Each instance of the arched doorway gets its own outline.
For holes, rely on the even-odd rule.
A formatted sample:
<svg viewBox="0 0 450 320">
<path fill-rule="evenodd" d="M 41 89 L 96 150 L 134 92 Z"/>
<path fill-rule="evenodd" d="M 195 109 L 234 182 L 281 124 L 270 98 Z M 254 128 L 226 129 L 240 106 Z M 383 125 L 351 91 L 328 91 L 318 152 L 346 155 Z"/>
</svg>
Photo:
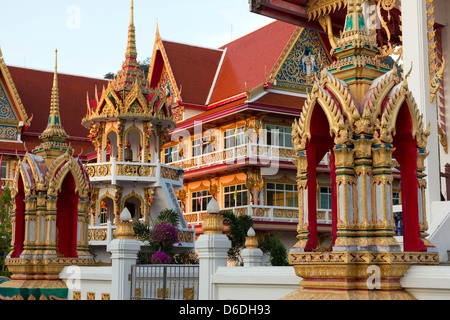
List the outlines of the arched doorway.
<svg viewBox="0 0 450 320">
<path fill-rule="evenodd" d="M 108 197 L 105 197 L 100 200 L 100 210 L 99 215 L 97 218 L 97 225 L 104 225 L 108 223 L 109 222 L 112 224 L 114 221 L 115 214 L 114 213 L 114 202 L 112 198 Z"/>
<path fill-rule="evenodd" d="M 308 217 L 308 224 L 309 238 L 304 251 L 312 251 L 318 247 L 317 207 L 317 167 L 326 154 L 330 151 L 330 172 L 332 200 L 332 246 L 335 240 L 337 232 L 336 195 L 336 172 L 333 149 L 334 141 L 330 134 L 330 128 L 327 117 L 321 106 L 317 103 L 313 109 L 309 126 L 310 130 L 310 138 L 306 144 L 307 168 L 307 181 Z"/>
<path fill-rule="evenodd" d="M 75 181 L 72 174 L 69 172 L 63 181 L 59 195 L 58 193 L 56 218 L 57 240 L 57 248 L 60 256 L 67 257 L 77 257 L 77 253 L 76 249 L 77 243 L 77 227 L 78 205 L 79 195 L 75 192 L 76 188 Z"/>
<path fill-rule="evenodd" d="M 419 200 L 417 172 L 418 146 L 417 141 L 413 136 L 413 122 L 408 105 L 405 101 L 398 112 L 395 128 L 395 134 L 393 138 L 393 147 L 395 150 L 392 155 L 398 162 L 400 166 L 402 198 L 401 196 L 404 250 L 414 252 L 423 251 L 427 251 L 427 247 L 420 238 L 419 207 Z"/>
<path fill-rule="evenodd" d="M 139 162 L 143 159 L 141 159 L 142 154 L 141 149 L 142 151 L 141 140 L 141 136 L 140 132 L 136 129 L 132 129 L 127 132 L 126 139 L 126 141 L 124 155 L 124 160 L 126 161 L 135 162 Z"/>
<path fill-rule="evenodd" d="M 117 159 L 118 157 L 118 142 L 117 133 L 114 131 L 110 131 L 107 136 L 107 145 L 106 149 L 107 153 L 107 160 L 111 161 L 113 157 Z M 108 152 L 109 154 L 109 160 L 108 157 Z"/>
<path fill-rule="evenodd" d="M 130 196 L 132 197 L 127 198 L 124 203 L 124 208 L 128 209 L 131 215 L 133 221 L 136 222 L 141 218 L 142 212 L 142 203 L 140 199 L 134 196 Z"/>
<path fill-rule="evenodd" d="M 23 251 L 25 232 L 25 203 L 24 201 L 25 197 L 23 180 L 21 175 L 19 174 L 18 180 L 17 193 L 15 197 L 15 203 L 16 207 L 15 214 L 15 220 L 14 235 L 13 239 L 14 243 L 14 249 L 11 255 L 11 258 L 18 258 Z"/>
</svg>

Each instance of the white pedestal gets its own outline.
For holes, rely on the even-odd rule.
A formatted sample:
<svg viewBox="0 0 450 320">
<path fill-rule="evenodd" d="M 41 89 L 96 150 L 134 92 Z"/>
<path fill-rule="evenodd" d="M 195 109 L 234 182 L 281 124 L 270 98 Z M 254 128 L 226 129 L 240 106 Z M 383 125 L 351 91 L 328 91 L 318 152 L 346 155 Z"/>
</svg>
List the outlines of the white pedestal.
<svg viewBox="0 0 450 320">
<path fill-rule="evenodd" d="M 244 265 L 244 267 L 248 267 L 261 266 L 262 262 L 263 253 L 261 249 L 257 248 L 253 249 L 246 249 L 242 250 L 241 255 L 243 259 Z"/>
<path fill-rule="evenodd" d="M 227 265 L 228 251 L 231 247 L 231 242 L 225 234 L 201 234 L 196 242 L 196 248 L 198 252 L 199 264 L 199 300 L 214 300 L 215 296 L 212 283 L 212 278 L 218 267 L 225 266 Z"/>
<path fill-rule="evenodd" d="M 115 239 L 110 244 L 112 267 L 112 285 L 111 300 L 130 300 L 130 289 L 129 274 L 131 274 L 131 266 L 136 264 L 137 256 L 140 249 L 140 243 L 134 239 Z"/>
</svg>

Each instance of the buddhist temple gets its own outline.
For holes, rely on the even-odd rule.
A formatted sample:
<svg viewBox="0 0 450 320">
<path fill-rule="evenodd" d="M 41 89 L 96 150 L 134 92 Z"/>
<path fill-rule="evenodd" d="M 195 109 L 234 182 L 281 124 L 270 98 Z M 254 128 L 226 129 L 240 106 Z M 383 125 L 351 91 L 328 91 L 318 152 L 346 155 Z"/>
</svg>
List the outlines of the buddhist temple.
<svg viewBox="0 0 450 320">
<path fill-rule="evenodd" d="M 129 25 L 123 36 L 125 56 L 117 73 L 109 80 L 58 73 L 57 50 L 53 72 L 8 66 L 0 50 L 0 147 L 1 187 L 11 189 L 11 251 L 4 257 L 11 278 L 0 278 L 0 300 L 140 300 L 191 299 L 378 300 L 449 299 L 450 295 L 450 159 L 447 142 L 450 84 L 446 57 L 450 51 L 450 4 L 444 0 L 249 0 L 250 11 L 276 20 L 215 49 L 164 38 L 165 30 L 157 24 L 148 76 L 139 64 L 134 13 L 141 9 L 131 0 Z M 192 265 L 173 265 L 161 255 L 151 264 L 141 264 L 137 255 L 151 246 L 135 236 L 134 226 L 152 227 L 160 211 L 171 209 L 178 217 L 176 245 L 171 244 L 174 253 L 193 252 Z M 231 228 L 218 212 L 223 211 L 253 219 L 239 261 L 230 260 Z M 287 265 L 273 267 L 270 254 L 262 252 L 261 242 L 272 237 L 280 239 L 287 250 Z M 177 269 L 193 270 L 192 275 L 176 275 Z M 270 311 L 270 302 L 260 312 Z"/>
</svg>

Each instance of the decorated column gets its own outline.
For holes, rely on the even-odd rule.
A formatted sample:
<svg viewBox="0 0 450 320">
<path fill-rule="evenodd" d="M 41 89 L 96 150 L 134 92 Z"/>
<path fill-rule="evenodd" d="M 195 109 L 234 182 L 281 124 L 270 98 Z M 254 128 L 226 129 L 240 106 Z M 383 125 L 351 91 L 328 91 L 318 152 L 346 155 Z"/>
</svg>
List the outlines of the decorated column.
<svg viewBox="0 0 450 320">
<path fill-rule="evenodd" d="M 305 151 L 300 151 L 295 158 L 297 169 L 297 177 L 298 199 L 298 205 L 299 211 L 298 215 L 297 236 L 298 241 L 291 250 L 294 252 L 304 252 L 309 238 L 308 210 L 308 196 L 307 173 L 307 160 Z M 295 137 L 296 131 L 293 131 L 294 139 Z"/>
</svg>

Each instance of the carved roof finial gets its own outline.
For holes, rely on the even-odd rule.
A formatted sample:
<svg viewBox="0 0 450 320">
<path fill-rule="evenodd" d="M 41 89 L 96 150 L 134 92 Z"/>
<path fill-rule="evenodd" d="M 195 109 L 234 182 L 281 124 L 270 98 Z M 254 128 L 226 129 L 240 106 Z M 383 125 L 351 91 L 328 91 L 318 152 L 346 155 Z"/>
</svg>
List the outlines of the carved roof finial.
<svg viewBox="0 0 450 320">
<path fill-rule="evenodd" d="M 57 69 L 57 50 L 55 50 L 55 67 L 51 97 L 50 112 L 46 129 L 42 133 L 39 138 L 42 142 L 33 152 L 37 155 L 39 155 L 49 159 L 48 166 L 54 158 L 72 148 L 64 142 L 69 138 L 61 123 L 60 108 L 59 91 Z"/>
<path fill-rule="evenodd" d="M 136 39 L 134 21 L 134 2 L 135 1 L 131 0 L 130 17 L 130 23 L 128 31 L 128 41 L 127 46 L 126 57 L 127 59 L 132 58 L 136 59 L 137 58 Z"/>
<path fill-rule="evenodd" d="M 57 70 L 57 48 L 55 51 L 55 62 L 54 71 L 53 86 L 51 96 L 51 101 L 49 119 L 46 128 L 40 137 L 41 140 L 46 141 L 53 140 L 62 142 L 67 139 L 67 135 L 61 123 L 60 110 L 59 90 Z"/>
</svg>

